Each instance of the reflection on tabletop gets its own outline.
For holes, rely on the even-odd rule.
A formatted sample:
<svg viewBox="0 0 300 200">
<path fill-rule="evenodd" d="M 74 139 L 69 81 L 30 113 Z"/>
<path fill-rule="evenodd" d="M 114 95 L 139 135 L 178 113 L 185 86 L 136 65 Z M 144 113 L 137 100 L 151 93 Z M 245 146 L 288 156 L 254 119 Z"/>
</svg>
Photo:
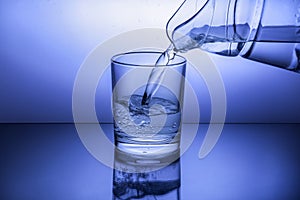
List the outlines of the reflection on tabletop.
<svg viewBox="0 0 300 200">
<path fill-rule="evenodd" d="M 199 159 L 198 154 L 205 135 L 208 129 L 208 124 L 187 124 L 182 127 L 182 141 L 198 127 L 196 137 L 186 151 L 182 148 L 180 150 L 181 156 L 179 160 L 164 168 L 152 172 L 148 170 L 157 168 L 168 159 L 163 159 L 159 162 L 152 159 L 147 160 L 117 153 L 114 161 L 114 149 L 111 153 L 112 162 L 115 166 L 115 170 L 106 166 L 93 157 L 83 144 L 79 137 L 74 124 L 0 124 L 0 152 L 1 160 L 0 171 L 1 179 L 0 184 L 1 190 L 0 199 L 18 200 L 22 199 L 39 200 L 80 200 L 84 199 L 93 200 L 119 198 L 127 199 L 131 196 L 144 195 L 144 199 L 148 197 L 153 199 L 154 193 L 156 198 L 165 196 L 167 200 L 177 199 L 180 190 L 180 200 L 197 200 L 201 199 L 210 200 L 226 199 L 235 200 L 266 200 L 300 199 L 299 189 L 300 185 L 300 137 L 299 133 L 300 124 L 225 124 L 224 128 L 218 142 L 211 153 L 203 159 Z M 101 128 L 113 143 L 113 124 L 101 124 Z M 170 185 L 164 184 L 164 190 L 153 191 L 152 187 L 170 181 Z M 92 125 L 87 125 L 87 131 L 91 130 Z M 163 193 L 166 195 L 156 195 Z"/>
<path fill-rule="evenodd" d="M 132 199 L 155 200 L 180 200 L 180 167 L 179 150 L 168 155 L 144 156 L 131 154 L 122 152 L 116 149 L 115 152 L 115 158 L 113 176 L 113 199 L 116 200 Z"/>
</svg>

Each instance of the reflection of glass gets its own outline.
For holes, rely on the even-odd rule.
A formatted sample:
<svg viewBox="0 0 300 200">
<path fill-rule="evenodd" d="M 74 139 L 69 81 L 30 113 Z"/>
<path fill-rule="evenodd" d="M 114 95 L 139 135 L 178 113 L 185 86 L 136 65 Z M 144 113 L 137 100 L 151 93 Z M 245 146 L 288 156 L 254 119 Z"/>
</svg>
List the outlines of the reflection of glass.
<svg viewBox="0 0 300 200">
<path fill-rule="evenodd" d="M 113 97 L 114 130 L 115 136 L 115 143 L 118 149 L 128 153 L 147 155 L 152 154 L 166 154 L 178 150 L 180 138 L 181 120 L 182 104 L 184 88 L 184 81 L 186 61 L 183 57 L 177 56 L 166 65 L 159 65 L 155 66 L 157 59 L 161 56 L 161 52 L 129 52 L 131 53 L 120 54 L 113 57 L 111 64 L 112 75 Z M 146 85 L 150 74 L 155 67 L 155 72 L 160 76 L 160 82 L 149 82 L 147 86 L 156 88 L 155 93 L 150 95 L 151 99 L 147 104 L 143 104 L 142 101 Z M 159 87 L 155 87 L 157 84 Z"/>
<path fill-rule="evenodd" d="M 155 200 L 164 200 L 168 199 L 175 200 L 180 200 L 180 169 L 179 150 L 168 155 L 151 157 L 133 155 L 122 152 L 116 149 L 115 152 L 115 158 L 113 178 L 113 199 L 116 200 L 132 199 Z"/>
</svg>

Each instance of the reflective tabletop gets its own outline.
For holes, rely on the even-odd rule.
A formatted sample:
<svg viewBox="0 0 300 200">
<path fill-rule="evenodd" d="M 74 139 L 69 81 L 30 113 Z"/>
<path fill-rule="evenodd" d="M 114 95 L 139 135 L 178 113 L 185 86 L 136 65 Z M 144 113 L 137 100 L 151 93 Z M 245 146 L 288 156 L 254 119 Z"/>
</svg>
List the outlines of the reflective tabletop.
<svg viewBox="0 0 300 200">
<path fill-rule="evenodd" d="M 183 200 L 216 199 L 227 200 L 244 199 L 268 199 L 272 200 L 281 199 L 299 199 L 300 195 L 298 191 L 300 187 L 300 124 L 225 124 L 220 138 L 213 150 L 204 159 L 199 159 L 198 154 L 209 124 L 200 124 L 196 136 L 191 145 L 180 158 L 172 160 L 172 156 L 165 157 L 159 162 L 146 160 L 142 157 L 137 158 L 114 151 L 114 169 L 103 164 L 90 154 L 81 141 L 74 124 L 0 124 L 1 162 L 0 168 L 1 180 L 0 184 L 1 188 L 0 199 L 17 200 L 21 199 L 42 200 L 58 200 L 62 199 L 67 200 L 139 199 L 168 199 L 172 200 L 179 199 Z M 100 124 L 110 140 L 113 141 L 113 124 Z M 185 124 L 182 129 L 182 138 L 186 137 L 197 124 Z M 168 165 L 162 166 L 165 161 L 170 161 Z"/>
</svg>

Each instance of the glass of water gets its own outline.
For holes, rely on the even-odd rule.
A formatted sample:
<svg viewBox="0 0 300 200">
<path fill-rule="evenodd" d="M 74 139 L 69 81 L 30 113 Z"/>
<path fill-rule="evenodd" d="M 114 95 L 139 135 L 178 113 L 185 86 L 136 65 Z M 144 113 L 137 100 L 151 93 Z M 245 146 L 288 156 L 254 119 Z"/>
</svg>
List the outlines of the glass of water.
<svg viewBox="0 0 300 200">
<path fill-rule="evenodd" d="M 116 55 L 112 57 L 111 62 L 113 96 L 112 101 L 114 121 L 114 135 L 116 147 L 121 151 L 133 154 L 144 155 L 156 155 L 167 154 L 178 150 L 180 143 L 181 117 L 182 113 L 186 64 L 185 58 L 177 55 L 165 65 L 155 63 L 162 54 L 162 52 L 147 52 L 131 52 Z M 147 86 L 152 87 L 151 94 L 147 94 L 150 98 L 145 105 L 142 100 Z"/>
</svg>

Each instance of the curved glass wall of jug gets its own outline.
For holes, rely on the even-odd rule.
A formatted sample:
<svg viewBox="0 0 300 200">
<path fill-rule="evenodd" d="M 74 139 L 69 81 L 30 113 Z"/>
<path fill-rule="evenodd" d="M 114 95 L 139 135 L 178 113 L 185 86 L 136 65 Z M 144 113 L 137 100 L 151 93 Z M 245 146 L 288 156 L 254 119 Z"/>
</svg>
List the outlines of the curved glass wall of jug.
<svg viewBox="0 0 300 200">
<path fill-rule="evenodd" d="M 255 40 L 256 35 L 260 21 L 264 2 L 264 0 L 224 0 L 220 1 L 212 0 L 203 1 L 197 0 L 185 0 L 183 3 L 171 18 L 167 24 L 167 32 L 168 36 L 176 50 L 180 52 L 184 52 L 196 48 L 200 48 L 206 51 L 227 56 L 235 56 L 240 54 L 242 50 L 246 52 L 251 46 L 251 41 Z"/>
<path fill-rule="evenodd" d="M 258 28 L 253 35 L 255 35 L 254 39 L 248 40 L 240 53 L 242 57 L 249 59 L 275 66 L 294 71 L 300 72 L 300 0 L 287 0 L 283 1 L 279 0 L 263 0 L 263 10 L 261 14 Z M 243 7 L 238 7 L 237 12 L 242 12 Z M 236 0 L 241 2 L 246 0 Z M 257 15 L 253 15 L 256 19 Z"/>
</svg>

